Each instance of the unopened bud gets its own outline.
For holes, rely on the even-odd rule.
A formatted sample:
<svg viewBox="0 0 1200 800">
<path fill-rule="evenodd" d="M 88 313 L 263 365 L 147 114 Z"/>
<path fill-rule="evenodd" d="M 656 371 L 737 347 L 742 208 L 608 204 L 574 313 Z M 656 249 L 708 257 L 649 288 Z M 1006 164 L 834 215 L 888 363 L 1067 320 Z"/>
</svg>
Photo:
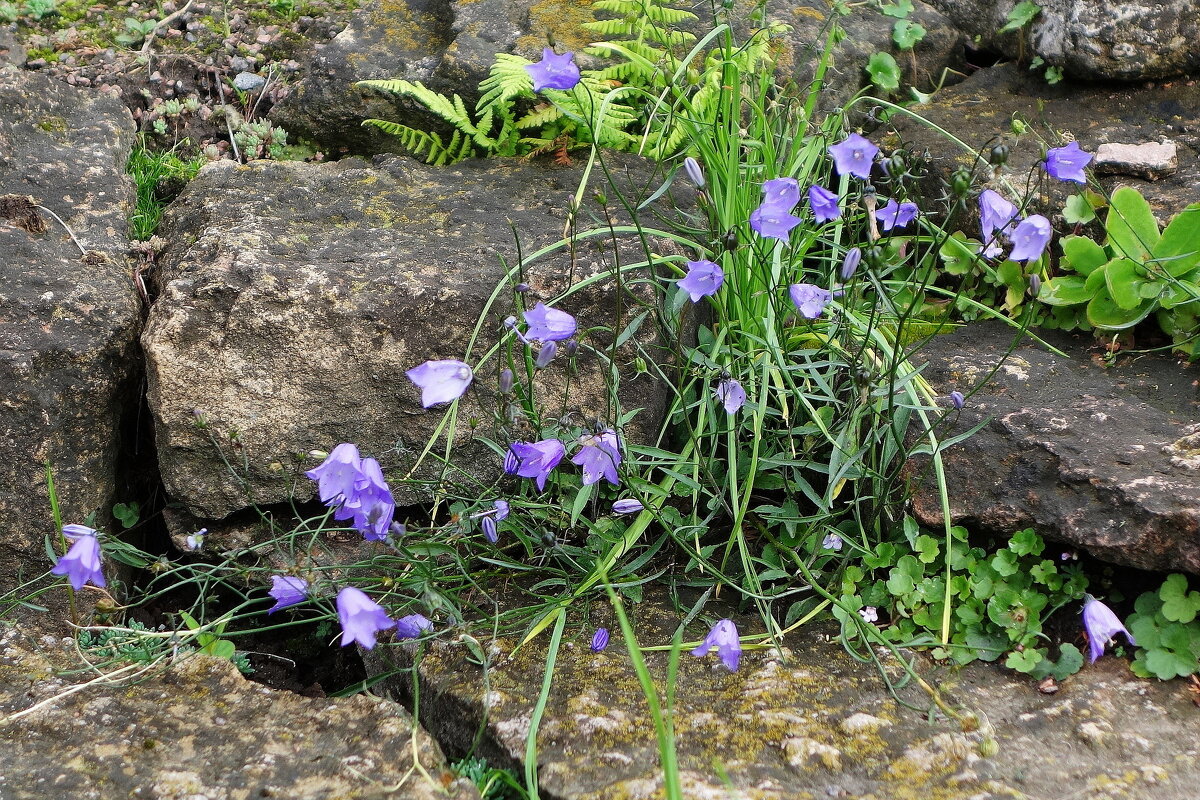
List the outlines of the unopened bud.
<svg viewBox="0 0 1200 800">
<path fill-rule="evenodd" d="M 553 341 L 548 341 L 543 343 L 539 352 L 535 360 L 535 366 L 539 369 L 544 369 L 552 362 L 557 353 L 557 344 Z"/>
<path fill-rule="evenodd" d="M 514 375 L 511 369 L 505 368 L 500 374 L 498 384 L 500 392 L 507 394 L 512 391 L 514 383 Z"/>
<path fill-rule="evenodd" d="M 1041 284 L 1041 278 L 1036 274 L 1030 276 L 1029 281 L 1029 292 L 1032 298 L 1037 298 L 1040 292 Z"/>
<path fill-rule="evenodd" d="M 1010 148 L 1005 144 L 997 144 L 989 150 L 987 161 L 994 166 L 1003 166 L 1007 162 L 1010 152 Z"/>
<path fill-rule="evenodd" d="M 700 165 L 694 157 L 689 157 L 684 160 L 684 166 L 689 178 L 696 188 L 703 190 L 706 186 L 706 180 Z"/>
<path fill-rule="evenodd" d="M 728 252 L 733 252 L 738 247 L 738 237 L 736 229 L 730 229 L 724 236 L 722 242 L 724 249 Z"/>
</svg>

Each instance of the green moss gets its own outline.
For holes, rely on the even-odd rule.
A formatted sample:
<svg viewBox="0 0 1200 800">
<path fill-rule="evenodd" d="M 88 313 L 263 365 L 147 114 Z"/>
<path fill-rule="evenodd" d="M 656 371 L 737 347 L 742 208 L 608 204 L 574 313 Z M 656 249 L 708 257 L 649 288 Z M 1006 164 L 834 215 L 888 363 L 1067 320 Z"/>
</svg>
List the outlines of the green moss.
<svg viewBox="0 0 1200 800">
<path fill-rule="evenodd" d="M 55 134 L 60 134 L 66 132 L 68 126 L 66 120 L 59 116 L 52 116 L 41 119 L 35 126 L 48 133 Z"/>
</svg>

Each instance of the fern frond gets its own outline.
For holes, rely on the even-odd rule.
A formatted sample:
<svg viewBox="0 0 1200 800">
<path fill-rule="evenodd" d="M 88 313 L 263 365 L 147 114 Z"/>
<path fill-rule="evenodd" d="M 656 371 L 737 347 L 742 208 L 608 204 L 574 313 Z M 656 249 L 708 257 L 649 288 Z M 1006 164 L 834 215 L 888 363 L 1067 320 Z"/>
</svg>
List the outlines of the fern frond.
<svg viewBox="0 0 1200 800">
<path fill-rule="evenodd" d="M 562 112 L 557 106 L 550 104 L 544 104 L 537 107 L 515 122 L 515 128 L 522 130 L 541 127 L 552 123 L 562 118 Z"/>
<path fill-rule="evenodd" d="M 475 154 L 471 139 L 455 130 L 448 144 L 444 143 L 437 134 L 418 130 L 392 121 L 377 119 L 365 119 L 362 124 L 374 126 L 398 138 L 402 146 L 415 157 L 423 158 L 428 164 L 443 165 L 455 163 Z"/>
<path fill-rule="evenodd" d="M 394 79 L 362 81 L 355 85 L 372 88 L 403 96 L 410 97 L 423 105 L 430 111 L 467 135 L 473 137 L 480 133 L 460 96 L 456 94 L 449 98 L 429 89 L 419 82 Z"/>
<path fill-rule="evenodd" d="M 525 68 L 530 62 L 522 57 L 505 53 L 498 53 L 488 75 L 479 85 L 481 96 L 476 106 L 477 111 L 482 112 L 486 107 L 504 104 L 518 96 L 532 92 L 532 79 Z"/>
</svg>

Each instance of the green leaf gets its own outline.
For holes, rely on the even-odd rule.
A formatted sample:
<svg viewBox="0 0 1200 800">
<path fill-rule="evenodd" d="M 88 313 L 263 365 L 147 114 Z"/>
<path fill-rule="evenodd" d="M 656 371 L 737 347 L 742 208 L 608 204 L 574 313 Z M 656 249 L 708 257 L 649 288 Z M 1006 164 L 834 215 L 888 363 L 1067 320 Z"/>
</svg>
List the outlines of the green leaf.
<svg viewBox="0 0 1200 800">
<path fill-rule="evenodd" d="M 1082 653 L 1075 645 L 1068 643 L 1060 646 L 1060 655 L 1050 674 L 1057 680 L 1061 681 L 1079 671 L 1084 663 L 1084 657 Z"/>
<path fill-rule="evenodd" d="M 1154 676 L 1164 680 L 1190 675 L 1197 670 L 1197 659 L 1166 650 L 1156 649 L 1145 652 L 1144 664 L 1147 670 Z"/>
<path fill-rule="evenodd" d="M 900 68 L 892 55 L 882 52 L 876 52 L 869 59 L 865 68 L 870 78 L 871 82 L 881 89 L 889 92 L 897 90 L 900 84 Z"/>
<path fill-rule="evenodd" d="M 924 534 L 917 537 L 916 548 L 919 560 L 924 563 L 931 563 L 937 559 L 940 551 L 940 546 L 938 541 L 932 537 Z"/>
<path fill-rule="evenodd" d="M 1089 293 L 1086 287 L 1086 279 L 1081 276 L 1065 275 L 1043 282 L 1042 287 L 1038 295 L 1038 300 L 1048 305 L 1055 306 L 1066 306 L 1084 303 L 1091 299 L 1095 292 Z"/>
<path fill-rule="evenodd" d="M 1110 262 L 1105 268 L 1105 279 L 1109 294 L 1120 308 L 1124 310 L 1135 310 L 1144 302 L 1140 291 L 1145 283 L 1143 271 L 1138 263 L 1128 258 L 1118 258 Z"/>
<path fill-rule="evenodd" d="M 1015 651 L 1009 654 L 1005 662 L 1005 666 L 1016 671 L 1024 673 L 1030 673 L 1043 661 L 1043 654 L 1040 650 L 1033 648 L 1027 648 L 1019 653 Z"/>
<path fill-rule="evenodd" d="M 1086 276 L 1109 261 L 1110 257 L 1102 247 L 1091 239 L 1083 236 L 1067 236 L 1060 241 L 1066 263 L 1077 273 Z"/>
<path fill-rule="evenodd" d="M 1119 330 L 1129 328 L 1140 322 L 1148 316 L 1154 308 L 1154 303 L 1147 303 L 1135 309 L 1123 309 L 1113 299 L 1106 289 L 1092 298 L 1087 307 L 1087 318 L 1090 324 L 1098 328 L 1109 330 Z"/>
<path fill-rule="evenodd" d="M 236 648 L 233 642 L 228 640 L 214 640 L 201 648 L 201 652 L 220 658 L 231 661 L 236 652 Z"/>
<path fill-rule="evenodd" d="M 1123 185 L 1113 193 L 1106 224 L 1110 244 L 1121 254 L 1138 262 L 1142 262 L 1148 259 L 1153 249 L 1157 247 L 1160 240 L 1157 223 L 1148 203 L 1139 191 Z"/>
<path fill-rule="evenodd" d="M 1200 592 L 1194 590 L 1189 592 L 1187 578 L 1181 574 L 1171 574 L 1165 581 L 1159 591 L 1159 595 L 1163 602 L 1161 613 L 1169 621 L 1181 623 L 1191 623 L 1200 611 Z"/>
<path fill-rule="evenodd" d="M 1077 194 L 1069 197 L 1063 210 L 1064 220 L 1069 224 L 1085 224 L 1097 218 L 1095 211 L 1082 194 Z"/>
<path fill-rule="evenodd" d="M 1200 264 L 1200 202 L 1189 206 L 1174 217 L 1163 231 L 1161 237 L 1152 250 L 1152 255 L 1162 269 L 1172 277 L 1179 278 L 1186 274 Z"/>
<path fill-rule="evenodd" d="M 887 16 L 899 19 L 905 19 L 914 12 L 914 6 L 911 0 L 897 0 L 897 2 L 891 3 L 884 3 L 880 5 L 879 9 L 881 13 Z"/>
<path fill-rule="evenodd" d="M 909 555 L 901 558 L 895 567 L 890 571 L 887 586 L 889 592 L 894 596 L 902 598 L 913 593 L 916 587 L 917 582 L 923 579 L 923 569 L 915 557 Z"/>
<path fill-rule="evenodd" d="M 898 48 L 902 50 L 910 50 L 927 35 L 927 30 L 921 25 L 906 19 L 901 19 L 896 22 L 893 27 L 892 37 Z"/>
<path fill-rule="evenodd" d="M 999 550 L 991 560 L 991 566 L 1000 576 L 1007 577 L 1016 574 L 1019 568 L 1017 556 L 1011 550 Z"/>
<path fill-rule="evenodd" d="M 1032 22 L 1041 12 L 1041 7 L 1035 3 L 1025 0 L 1016 4 L 1006 17 L 1007 21 L 1005 25 L 997 33 L 1002 34 L 1016 31 Z"/>
<path fill-rule="evenodd" d="M 112 511 L 113 517 L 119 521 L 124 529 L 128 529 L 136 525 L 140 517 L 140 506 L 136 501 L 128 504 L 122 503 L 118 503 L 114 505 Z"/>
<path fill-rule="evenodd" d="M 1044 540 L 1030 527 L 1016 533 L 1009 540 L 1009 549 L 1020 556 L 1031 555 L 1037 556 L 1043 552 L 1045 545 Z"/>
<path fill-rule="evenodd" d="M 977 259 L 976 250 L 968 241 L 966 235 L 960 231 L 947 238 L 939 250 L 939 256 L 942 262 L 944 271 L 952 275 L 963 275 L 969 273 Z"/>
</svg>

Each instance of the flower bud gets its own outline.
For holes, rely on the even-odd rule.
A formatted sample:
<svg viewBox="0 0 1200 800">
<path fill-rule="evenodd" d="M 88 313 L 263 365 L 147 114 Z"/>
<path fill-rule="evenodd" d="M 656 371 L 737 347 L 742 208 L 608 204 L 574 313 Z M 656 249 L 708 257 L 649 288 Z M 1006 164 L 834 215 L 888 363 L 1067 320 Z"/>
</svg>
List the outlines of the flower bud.
<svg viewBox="0 0 1200 800">
<path fill-rule="evenodd" d="M 698 161 L 692 157 L 687 157 L 684 161 L 684 166 L 689 178 L 696 188 L 702 190 L 706 187 L 706 180 Z"/>
<path fill-rule="evenodd" d="M 524 294 L 523 293 L 529 292 L 531 288 L 530 285 L 524 282 L 520 282 L 514 287 L 516 292 Z"/>
<path fill-rule="evenodd" d="M 988 162 L 994 166 L 1003 166 L 1007 162 L 1010 152 L 1008 145 L 1002 143 L 996 145 L 990 149 L 987 158 Z"/>
<path fill-rule="evenodd" d="M 961 410 L 965 404 L 965 399 L 962 393 L 956 390 L 950 393 L 950 399 L 953 406 L 957 409 Z"/>
<path fill-rule="evenodd" d="M 514 384 L 514 375 L 511 369 L 505 368 L 500 374 L 498 384 L 500 392 L 507 394 L 511 392 Z"/>
<path fill-rule="evenodd" d="M 738 247 L 738 237 L 736 229 L 730 229 L 724 236 L 722 240 L 723 248 L 728 252 L 733 252 Z"/>
<path fill-rule="evenodd" d="M 542 345 L 540 350 L 535 360 L 535 367 L 539 369 L 545 369 L 553 360 L 557 353 L 557 344 L 553 341 L 545 341 Z"/>
<path fill-rule="evenodd" d="M 569 357 L 574 357 L 578 351 L 579 347 L 578 341 L 574 339 L 569 339 L 564 348 L 565 354 Z"/>
<path fill-rule="evenodd" d="M 856 247 L 847 252 L 840 270 L 840 277 L 843 282 L 849 281 L 855 273 L 862 258 L 862 252 L 860 248 Z"/>
<path fill-rule="evenodd" d="M 1041 285 L 1041 278 L 1036 274 L 1032 274 L 1029 279 L 1029 292 L 1031 297 L 1035 298 L 1039 296 Z"/>
<path fill-rule="evenodd" d="M 884 160 L 882 165 L 887 175 L 893 179 L 901 177 L 905 172 L 907 166 L 903 155 L 900 151 L 896 151 L 892 156 Z"/>
<path fill-rule="evenodd" d="M 644 507 L 642 503 L 636 499 L 622 499 L 613 503 L 612 509 L 614 513 L 619 515 L 636 513 L 642 511 Z"/>
<path fill-rule="evenodd" d="M 953 172 L 950 179 L 950 187 L 953 194 L 959 197 L 965 197 L 970 190 L 971 186 L 971 171 L 965 168 L 961 167 Z"/>
<path fill-rule="evenodd" d="M 596 630 L 591 642 L 590 649 L 594 652 L 601 652 L 606 648 L 609 642 L 609 633 L 606 628 L 601 627 Z"/>
</svg>

